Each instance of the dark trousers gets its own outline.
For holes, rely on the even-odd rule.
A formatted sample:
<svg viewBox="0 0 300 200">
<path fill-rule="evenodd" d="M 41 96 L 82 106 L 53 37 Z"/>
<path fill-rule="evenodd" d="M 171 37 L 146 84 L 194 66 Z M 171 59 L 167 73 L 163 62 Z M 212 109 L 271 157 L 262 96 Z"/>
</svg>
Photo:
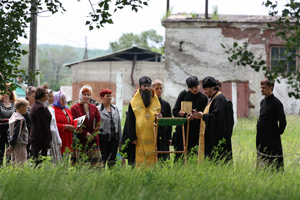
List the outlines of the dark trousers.
<svg viewBox="0 0 300 200">
<path fill-rule="evenodd" d="M 8 125 L 0 125 L 0 135 L 1 133 L 0 142 L 0 164 L 4 163 L 3 162 L 3 158 L 5 155 L 4 156 L 5 152 L 5 144 L 7 149 L 8 145 L 7 136 L 7 131 L 9 127 Z M 7 156 L 8 158 L 11 156 Z"/>
<path fill-rule="evenodd" d="M 101 153 L 102 154 L 102 158 L 104 165 L 108 162 L 108 166 L 111 167 L 115 165 L 116 161 L 116 155 L 118 151 L 119 141 L 115 139 L 111 139 L 110 141 L 102 140 L 100 139 L 99 141 Z"/>
<path fill-rule="evenodd" d="M 42 160 L 41 156 L 47 156 L 47 150 L 44 146 L 42 142 L 43 141 L 32 141 L 30 142 L 32 146 L 31 147 L 31 154 L 33 158 L 35 161 L 36 166 L 44 161 Z"/>
</svg>

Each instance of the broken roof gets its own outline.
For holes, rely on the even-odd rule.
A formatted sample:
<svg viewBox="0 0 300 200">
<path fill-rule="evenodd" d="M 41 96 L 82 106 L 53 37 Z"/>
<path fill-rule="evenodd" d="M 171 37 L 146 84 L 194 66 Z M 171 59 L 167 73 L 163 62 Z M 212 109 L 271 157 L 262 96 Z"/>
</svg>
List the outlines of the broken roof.
<svg viewBox="0 0 300 200">
<path fill-rule="evenodd" d="M 279 16 L 276 16 L 272 17 L 268 15 L 227 15 L 219 14 L 217 15 L 217 19 L 213 19 L 213 15 L 209 15 L 211 19 L 207 19 L 205 18 L 205 14 L 198 14 L 192 15 L 197 17 L 192 17 L 191 14 L 179 13 L 177 14 L 173 14 L 166 19 L 166 20 L 162 21 L 162 24 L 165 25 L 169 23 L 176 23 L 180 22 L 187 23 L 189 22 L 194 23 L 223 23 L 263 23 L 274 22 L 279 19 Z"/>
<path fill-rule="evenodd" d="M 67 67 L 71 67 L 74 65 L 85 62 L 92 62 L 111 61 L 133 61 L 134 59 L 135 54 L 136 56 L 136 61 L 141 61 L 158 62 L 162 62 L 162 54 L 157 53 L 149 50 L 137 47 L 132 47 L 118 51 L 102 56 L 90 59 L 88 59 L 71 63 L 70 63 L 63 65 Z"/>
</svg>

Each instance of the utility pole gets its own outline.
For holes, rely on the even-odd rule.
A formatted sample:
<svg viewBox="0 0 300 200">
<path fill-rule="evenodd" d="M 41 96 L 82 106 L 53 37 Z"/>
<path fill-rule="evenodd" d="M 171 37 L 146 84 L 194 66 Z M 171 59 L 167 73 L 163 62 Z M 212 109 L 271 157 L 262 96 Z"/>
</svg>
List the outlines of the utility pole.
<svg viewBox="0 0 300 200">
<path fill-rule="evenodd" d="M 31 0 L 31 8 L 35 7 L 36 9 L 31 9 L 31 16 L 32 20 L 30 23 L 30 28 L 29 47 L 29 56 L 28 69 L 28 73 L 30 72 L 33 74 L 37 73 L 36 72 L 36 59 L 37 41 L 37 11 L 36 2 L 38 0 Z M 35 86 L 35 78 L 29 79 L 28 86 Z"/>
<path fill-rule="evenodd" d="M 84 60 L 88 59 L 88 55 L 87 42 L 87 38 L 85 35 L 85 43 L 86 47 L 85 45 L 85 51 L 83 59 Z"/>
</svg>

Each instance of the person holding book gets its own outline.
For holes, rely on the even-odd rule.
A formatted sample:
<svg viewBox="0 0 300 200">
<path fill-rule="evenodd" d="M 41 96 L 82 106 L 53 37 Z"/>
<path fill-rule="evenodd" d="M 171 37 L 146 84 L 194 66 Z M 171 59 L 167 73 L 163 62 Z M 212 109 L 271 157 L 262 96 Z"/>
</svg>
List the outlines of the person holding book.
<svg viewBox="0 0 300 200">
<path fill-rule="evenodd" d="M 77 129 L 77 137 L 75 140 L 73 155 L 72 159 L 74 163 L 81 161 L 90 163 L 98 167 L 102 166 L 101 154 L 99 144 L 99 137 L 100 123 L 101 119 L 100 114 L 97 108 L 94 104 L 90 103 L 91 93 L 92 95 L 92 89 L 90 85 L 85 85 L 80 89 L 79 96 L 80 102 L 73 105 L 71 109 L 72 116 L 74 120 L 79 117 L 86 116 L 83 125 Z M 88 159 L 82 160 L 85 156 Z"/>
<path fill-rule="evenodd" d="M 210 100 L 206 107 L 205 107 L 204 111 L 194 111 L 193 114 L 196 119 L 201 119 L 198 156 L 200 161 L 205 158 L 209 158 L 215 161 L 224 160 L 224 162 L 228 162 L 232 160 L 232 146 L 231 142 L 232 130 L 233 112 L 230 111 L 227 100 L 223 94 L 219 90 L 216 80 L 212 77 L 208 76 L 209 77 L 204 78 L 202 83 L 205 93 Z"/>
<path fill-rule="evenodd" d="M 7 149 L 7 154 L 11 154 L 11 160 L 12 164 L 24 164 L 27 160 L 27 151 L 26 146 L 28 143 L 28 130 L 26 124 L 26 120 L 23 115 L 26 114 L 28 105 L 29 104 L 27 100 L 23 99 L 17 99 L 14 104 L 17 111 L 13 113 L 9 120 L 9 131 L 6 133 L 9 135 L 7 135 L 9 146 Z"/>
<path fill-rule="evenodd" d="M 157 146 L 157 150 L 160 151 L 169 151 L 169 147 L 172 143 L 172 135 L 171 137 L 172 131 L 172 126 L 158 126 L 158 131 Z M 161 116 L 159 117 L 172 117 L 171 107 L 169 103 L 166 100 L 162 99 L 163 85 L 162 81 L 161 81 L 157 79 L 152 81 L 152 88 L 155 92 L 159 100 L 161 105 L 161 109 L 160 112 Z M 158 154 L 158 159 L 166 160 L 170 158 L 170 155 L 168 154 Z"/>
<path fill-rule="evenodd" d="M 75 130 L 73 118 L 71 111 L 66 106 L 66 96 L 64 92 L 63 91 L 59 91 L 54 94 L 54 100 L 52 104 L 52 108 L 54 109 L 57 126 L 59 133 L 59 135 L 62 141 L 62 145 L 60 149 L 60 151 L 62 155 L 66 152 L 70 152 L 69 153 L 73 151 L 72 147 L 73 135 L 73 131 Z"/>
<path fill-rule="evenodd" d="M 208 101 L 207 97 L 199 91 L 199 82 L 197 76 L 191 76 L 186 79 L 186 83 L 188 87 L 188 90 L 183 90 L 179 95 L 173 109 L 173 117 L 181 117 L 186 118 L 190 117 L 189 137 L 188 142 L 188 151 L 190 152 L 194 147 L 198 145 L 199 137 L 200 123 L 200 119 L 194 119 L 194 116 L 192 114 L 192 109 L 200 111 L 203 111 Z M 183 151 L 182 127 L 177 125 L 175 131 L 173 135 L 173 143 L 175 151 Z M 175 155 L 175 161 L 176 163 L 183 154 L 177 153 Z M 185 130 L 185 135 L 187 132 L 187 122 L 184 126 Z"/>
<path fill-rule="evenodd" d="M 154 153 L 155 148 L 154 137 L 154 130 L 153 126 L 156 117 L 160 114 L 161 106 L 158 98 L 153 89 L 151 89 L 151 80 L 148 76 L 144 76 L 139 79 L 139 85 L 140 87 L 134 95 L 129 104 L 125 123 L 122 138 L 123 152 L 127 153 L 128 159 L 128 163 L 132 165 L 138 167 L 144 164 L 146 166 L 153 165 L 155 156 Z"/>
</svg>

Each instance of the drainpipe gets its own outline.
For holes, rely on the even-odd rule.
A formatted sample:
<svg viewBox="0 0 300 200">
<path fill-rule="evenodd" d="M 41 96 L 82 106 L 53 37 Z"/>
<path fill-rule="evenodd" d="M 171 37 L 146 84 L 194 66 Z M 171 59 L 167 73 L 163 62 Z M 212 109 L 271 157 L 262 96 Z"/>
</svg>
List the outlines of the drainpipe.
<svg viewBox="0 0 300 200">
<path fill-rule="evenodd" d="M 169 9 L 169 0 L 167 0 L 167 8 L 166 13 L 168 13 Z"/>
<path fill-rule="evenodd" d="M 133 62 L 131 74 L 131 79 L 132 85 L 134 85 L 134 81 L 133 76 L 134 69 L 137 58 L 137 54 L 135 54 L 133 60 Z"/>
<path fill-rule="evenodd" d="M 208 19 L 209 19 L 208 14 L 208 0 L 206 0 L 205 11 L 205 18 Z"/>
</svg>

